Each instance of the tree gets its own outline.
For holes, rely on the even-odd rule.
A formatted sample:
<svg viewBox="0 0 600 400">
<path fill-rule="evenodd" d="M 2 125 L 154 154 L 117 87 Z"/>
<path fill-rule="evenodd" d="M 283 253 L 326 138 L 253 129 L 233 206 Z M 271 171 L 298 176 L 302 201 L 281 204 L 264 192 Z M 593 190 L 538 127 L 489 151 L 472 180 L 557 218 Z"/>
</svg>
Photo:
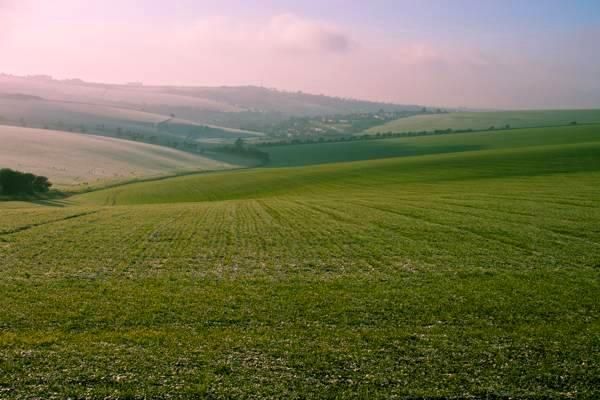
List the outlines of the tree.
<svg viewBox="0 0 600 400">
<path fill-rule="evenodd" d="M 236 149 L 239 150 L 243 150 L 244 148 L 244 142 L 242 138 L 238 138 L 235 142 L 234 144 Z"/>
<path fill-rule="evenodd" d="M 0 169 L 0 193 L 5 195 L 28 194 L 43 193 L 47 192 L 52 185 L 49 181 L 47 177 L 39 176 L 29 173 L 25 173 L 7 168 Z"/>
<path fill-rule="evenodd" d="M 35 176 L 34 180 L 33 181 L 33 188 L 34 192 L 44 193 L 48 192 L 52 184 L 47 177 L 43 176 Z"/>
</svg>

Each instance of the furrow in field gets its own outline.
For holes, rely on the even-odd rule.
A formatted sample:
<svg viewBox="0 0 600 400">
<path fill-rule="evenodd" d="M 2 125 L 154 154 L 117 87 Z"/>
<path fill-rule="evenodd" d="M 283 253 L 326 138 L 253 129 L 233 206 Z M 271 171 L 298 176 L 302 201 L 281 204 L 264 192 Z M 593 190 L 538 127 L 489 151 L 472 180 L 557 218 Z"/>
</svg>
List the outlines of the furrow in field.
<svg viewBox="0 0 600 400">
<path fill-rule="evenodd" d="M 485 242 L 488 241 L 498 243 L 504 246 L 509 246 L 519 251 L 523 251 L 536 256 L 538 253 L 524 246 L 517 242 L 510 241 L 487 235 L 464 226 L 458 227 L 450 223 L 444 222 L 430 218 L 428 218 L 423 215 L 416 215 L 379 205 L 360 203 L 353 203 L 362 206 L 397 215 L 403 218 L 410 219 L 434 226 L 440 227 L 450 232 L 478 237 Z M 408 204 L 403 204 L 403 208 L 409 208 Z"/>
<path fill-rule="evenodd" d="M 219 274 L 228 273 L 227 269 L 229 264 L 229 260 L 227 251 L 229 239 L 228 236 L 230 234 L 229 227 L 229 223 L 227 214 L 231 211 L 227 209 L 232 206 L 228 202 L 208 206 L 205 223 L 199 226 L 206 230 L 202 241 L 199 245 L 198 252 L 196 256 L 197 261 L 208 266 L 212 270 Z"/>
<path fill-rule="evenodd" d="M 585 204 L 578 203 L 570 201 L 559 201 L 552 197 L 550 199 L 540 196 L 536 196 L 534 200 L 530 197 L 519 197 L 511 195 L 501 195 L 483 194 L 482 192 L 481 196 L 486 198 L 493 199 L 497 199 L 502 201 L 519 200 L 524 202 L 541 203 L 552 204 L 562 206 L 572 207 L 589 208 L 596 209 L 597 205 L 591 200 L 585 200 Z"/>
<path fill-rule="evenodd" d="M 51 276 L 64 268 L 65 260 L 72 262 L 71 266 L 83 267 L 79 262 L 88 259 L 89 253 L 86 248 L 89 243 L 89 233 L 97 230 L 97 225 L 107 217 L 100 209 L 95 212 L 88 212 L 75 218 L 68 218 L 42 225 L 35 229 L 22 230 L 13 236 L 9 246 L 5 250 L 6 268 L 10 264 L 21 267 L 23 272 Z M 56 258 L 55 254 L 60 254 L 61 258 Z"/>
<path fill-rule="evenodd" d="M 596 213 L 600 212 L 600 208 L 596 208 L 584 207 L 580 208 L 555 204 L 548 206 L 544 205 L 544 201 L 536 201 L 534 197 L 525 201 L 521 199 L 512 198 L 511 200 L 505 199 L 501 201 L 490 201 L 481 197 L 477 194 L 468 194 L 468 196 L 455 197 L 451 196 L 435 196 L 436 200 L 452 206 L 458 206 L 486 211 L 491 211 L 504 214 L 509 216 L 536 217 L 543 215 L 548 219 L 548 212 L 553 219 L 559 219 L 566 222 L 579 223 L 582 213 Z"/>
<path fill-rule="evenodd" d="M 407 242 L 413 239 L 404 237 L 392 229 L 386 229 L 382 232 L 381 226 L 372 216 L 358 213 L 356 208 L 352 208 L 343 202 L 325 202 L 307 201 L 308 205 L 297 201 L 299 206 L 304 208 L 303 218 L 319 228 L 313 235 L 316 239 L 315 246 L 322 248 L 327 247 L 326 252 L 321 254 L 321 258 L 325 259 L 334 255 L 337 260 L 352 270 L 358 269 L 363 272 L 374 272 L 392 268 L 396 265 L 405 266 L 411 263 L 406 250 Z M 338 210 L 339 205 L 344 210 Z M 306 218 L 310 215 L 311 219 Z"/>
<path fill-rule="evenodd" d="M 565 231 L 565 225 L 561 228 L 542 226 L 537 220 L 515 222 L 489 215 L 470 215 L 462 213 L 457 214 L 455 210 L 449 210 L 428 206 L 409 205 L 405 203 L 405 207 L 422 210 L 422 214 L 434 216 L 439 223 L 442 218 L 441 212 L 448 215 L 460 215 L 460 218 L 444 218 L 442 223 L 491 238 L 495 238 L 506 243 L 511 243 L 533 254 L 548 257 L 548 263 L 552 263 L 550 256 L 557 260 L 561 254 L 570 252 L 575 254 L 569 261 L 569 265 L 588 265 L 594 261 L 590 259 L 590 245 L 598 248 L 599 244 L 584 237 Z"/>
<path fill-rule="evenodd" d="M 273 236 L 282 235 L 281 227 L 274 224 L 271 215 L 266 212 L 263 205 L 259 201 L 253 200 L 247 203 L 246 217 L 248 221 L 246 236 L 244 242 L 244 246 L 249 254 L 248 257 L 254 260 L 257 267 L 261 268 L 265 266 L 269 258 L 273 246 L 270 240 Z"/>
<path fill-rule="evenodd" d="M 177 231 L 176 242 L 173 242 L 170 260 L 177 260 L 178 267 L 187 270 L 195 270 L 200 266 L 192 261 L 197 253 L 198 249 L 202 250 L 208 247 L 206 241 L 207 237 L 206 233 L 207 225 L 207 220 L 210 206 L 205 204 L 193 204 L 186 207 L 187 213 L 174 225 L 169 228 Z"/>
<path fill-rule="evenodd" d="M 312 214 L 311 218 L 313 219 L 312 226 L 319 228 L 312 230 L 312 234 L 316 236 L 322 243 L 328 243 L 330 250 L 335 249 L 334 253 L 337 257 L 342 258 L 347 257 L 348 249 L 342 241 L 347 235 L 347 232 L 351 232 L 358 222 L 346 216 L 332 212 L 309 201 L 293 201 L 299 208 L 305 216 Z"/>
<path fill-rule="evenodd" d="M 535 214 L 519 213 L 501 210 L 484 209 L 471 206 L 464 206 L 460 204 L 447 202 L 437 199 L 428 198 L 426 202 L 415 200 L 405 200 L 403 204 L 408 207 L 425 211 L 433 210 L 437 212 L 457 215 L 468 219 L 471 218 L 485 220 L 489 220 L 501 222 L 508 222 L 522 227 L 526 225 L 528 226 L 535 225 L 536 228 L 542 228 L 539 220 L 539 216 Z M 552 221 L 558 228 L 574 221 L 565 219 L 561 216 L 556 216 Z"/>
<path fill-rule="evenodd" d="M 173 246 L 177 241 L 176 231 L 170 230 L 170 227 L 186 216 L 186 210 L 172 210 L 172 213 L 157 212 L 153 223 L 147 227 L 143 232 L 143 236 L 137 238 L 136 245 L 136 252 L 130 256 L 130 264 L 136 268 L 154 268 L 159 266 L 157 260 L 164 258 L 169 258 Z"/>
<path fill-rule="evenodd" d="M 326 226 L 332 222 L 327 218 L 323 219 L 322 215 L 316 214 L 303 205 L 294 201 L 269 199 L 260 201 L 261 205 L 270 218 L 277 222 L 272 225 L 273 238 L 278 238 L 270 244 L 270 248 L 277 250 L 280 265 L 294 270 L 307 268 L 312 271 L 316 268 L 333 269 L 337 268 L 350 258 L 343 248 L 335 243 L 334 239 L 340 237 L 339 232 L 335 234 L 327 231 Z"/>
<path fill-rule="evenodd" d="M 0 230 L 0 236 L 13 234 L 39 227 L 50 224 L 58 223 L 69 220 L 82 217 L 93 214 L 97 213 L 101 210 L 95 210 L 93 211 L 80 212 L 72 214 L 70 212 L 68 215 L 58 218 L 46 220 L 41 222 L 19 225 L 7 228 Z"/>
<path fill-rule="evenodd" d="M 574 240 L 582 241 L 588 244 L 596 245 L 600 244 L 590 238 L 597 237 L 594 233 L 587 230 L 597 227 L 596 221 L 600 218 L 590 218 L 587 220 L 580 218 L 579 222 L 575 219 L 567 219 L 564 215 L 560 214 L 556 215 L 552 218 L 539 218 L 540 212 L 536 213 L 519 213 L 503 210 L 495 210 L 488 208 L 481 208 L 471 205 L 466 205 L 453 202 L 449 202 L 441 200 L 437 200 L 438 204 L 449 205 L 454 209 L 449 209 L 442 207 L 424 207 L 412 204 L 412 207 L 420 208 L 425 210 L 429 209 L 473 217 L 497 221 L 498 223 L 507 222 L 514 224 L 522 229 L 527 228 L 534 230 L 546 231 L 552 234 Z M 460 211 L 456 208 L 469 210 L 467 211 Z M 550 210 L 545 210 L 544 213 L 549 214 Z M 430 204 L 436 201 L 429 199 Z M 568 229 L 569 225 L 574 228 Z M 478 214 L 483 212 L 485 215 Z"/>
<path fill-rule="evenodd" d="M 283 263 L 293 267 L 316 257 L 311 254 L 314 249 L 312 244 L 315 237 L 313 229 L 319 229 L 312 224 L 310 218 L 305 214 L 301 212 L 302 208 L 288 200 L 272 199 L 266 200 L 258 200 L 264 214 L 268 215 L 269 245 L 270 252 L 276 252 L 276 264 L 281 268 Z"/>
</svg>

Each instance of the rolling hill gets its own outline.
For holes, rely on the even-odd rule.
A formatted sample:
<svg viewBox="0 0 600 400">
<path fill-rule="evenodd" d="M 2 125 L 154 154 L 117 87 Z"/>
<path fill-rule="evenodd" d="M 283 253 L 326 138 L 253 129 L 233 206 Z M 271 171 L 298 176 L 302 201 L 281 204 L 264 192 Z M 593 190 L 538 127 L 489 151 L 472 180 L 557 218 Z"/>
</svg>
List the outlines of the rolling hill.
<svg viewBox="0 0 600 400">
<path fill-rule="evenodd" d="M 363 190 L 383 189 L 390 186 L 400 189 L 401 185 L 418 183 L 433 185 L 456 180 L 474 180 L 526 176 L 540 176 L 565 172 L 600 171 L 600 158 L 596 157 L 600 149 L 600 136 L 593 142 L 557 145 L 475 151 L 464 153 L 441 154 L 416 157 L 405 157 L 368 161 L 295 168 L 279 168 L 241 171 L 234 174 L 226 173 L 216 173 L 203 176 L 187 176 L 163 181 L 147 182 L 90 193 L 78 198 L 99 205 L 132 204 L 145 204 L 263 198 L 275 196 L 289 196 L 301 193 L 320 195 L 334 195 L 342 190 L 348 197 Z"/>
<path fill-rule="evenodd" d="M 199 124 L 238 129 L 248 125 L 257 126 L 285 120 L 294 116 L 310 116 L 372 112 L 380 110 L 401 110 L 408 111 L 421 110 L 418 106 L 409 106 L 347 99 L 301 93 L 294 93 L 252 86 L 232 87 L 189 87 L 167 86 L 123 85 L 89 83 L 79 80 L 55 80 L 49 77 L 20 77 L 0 74 L 0 94 L 9 95 L 32 96 L 52 101 L 92 104 L 146 112 L 166 116 L 173 114 L 179 118 Z M 3 112 L 0 106 L 0 117 Z"/>
<path fill-rule="evenodd" d="M 24 126 L 36 128 L 50 128 L 56 130 L 89 133 L 105 136 L 134 139 L 139 140 L 152 138 L 153 143 L 164 144 L 175 140 L 200 143 L 216 139 L 233 140 L 239 137 L 245 138 L 261 136 L 260 132 L 247 131 L 199 123 L 172 116 L 118 106 L 68 101 L 52 100 L 26 95 L 0 94 L 0 122 L 17 126 Z"/>
<path fill-rule="evenodd" d="M 517 129 L 424 136 L 378 139 L 287 145 L 282 145 L 260 148 L 270 154 L 269 167 L 296 166 L 337 162 L 365 160 L 395 157 L 450 153 L 460 153 L 470 151 L 525 147 L 535 145 L 563 145 L 586 142 L 592 142 L 600 140 L 600 126 L 591 125 L 587 126 Z"/>
<path fill-rule="evenodd" d="M 449 129 L 460 130 L 470 129 L 475 130 L 483 130 L 491 128 L 504 129 L 507 125 L 511 128 L 543 127 L 568 125 L 573 122 L 583 124 L 600 123 L 600 110 L 542 110 L 540 111 L 502 111 L 480 112 L 459 112 L 414 116 L 403 118 L 369 129 L 366 133 L 372 134 L 390 132 L 398 133 L 443 130 Z"/>
<path fill-rule="evenodd" d="M 0 126 L 0 167 L 7 167 L 46 176 L 57 186 L 64 189 L 81 190 L 90 186 L 96 186 L 109 182 L 122 181 L 143 178 L 170 175 L 182 172 L 225 169 L 237 167 L 238 165 L 159 146 L 91 135 L 7 126 Z"/>
<path fill-rule="evenodd" d="M 58 397 L 255 398 L 563 398 L 567 392 L 583 398 L 597 398 L 600 360 L 596 350 L 600 331 L 600 239 L 600 141 L 582 126 L 553 130 L 526 130 L 502 144 L 499 137 L 479 136 L 477 150 L 290 168 L 267 168 L 194 175 L 124 185 L 70 197 L 54 208 L 28 203 L 0 203 L 0 388 L 14 397 L 43 397 L 51 392 Z M 443 138 L 459 146 L 465 137 L 450 135 Z"/>
</svg>

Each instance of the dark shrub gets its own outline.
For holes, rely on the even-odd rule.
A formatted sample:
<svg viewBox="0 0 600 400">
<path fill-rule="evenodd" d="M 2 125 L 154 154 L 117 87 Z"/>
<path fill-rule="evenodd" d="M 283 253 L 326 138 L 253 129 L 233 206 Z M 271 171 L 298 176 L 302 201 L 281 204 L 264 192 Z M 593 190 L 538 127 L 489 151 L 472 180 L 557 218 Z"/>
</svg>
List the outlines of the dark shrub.
<svg viewBox="0 0 600 400">
<path fill-rule="evenodd" d="M 49 181 L 47 177 L 39 176 L 29 173 L 25 173 L 6 168 L 0 169 L 0 194 L 8 195 L 46 193 L 52 185 Z"/>
</svg>

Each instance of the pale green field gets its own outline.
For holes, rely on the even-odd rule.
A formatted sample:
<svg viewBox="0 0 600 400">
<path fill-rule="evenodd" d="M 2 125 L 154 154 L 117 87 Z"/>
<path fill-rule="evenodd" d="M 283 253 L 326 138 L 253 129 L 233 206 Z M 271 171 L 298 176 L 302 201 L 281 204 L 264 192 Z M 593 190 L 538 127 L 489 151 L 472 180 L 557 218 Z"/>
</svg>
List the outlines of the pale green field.
<svg viewBox="0 0 600 400">
<path fill-rule="evenodd" d="M 6 167 L 46 176 L 60 189 L 82 189 L 90 185 L 100 185 L 104 183 L 168 175 L 184 172 L 231 169 L 239 166 L 225 161 L 217 161 L 209 158 L 164 147 L 98 136 L 6 126 L 0 126 L 0 167 Z"/>
<path fill-rule="evenodd" d="M 580 124 L 595 123 L 600 123 L 600 110 L 542 110 L 538 111 L 461 112 L 444 114 L 422 115 L 399 119 L 370 129 L 366 133 L 377 133 L 392 132 L 396 133 L 444 130 L 449 129 L 460 130 L 464 129 L 483 130 L 491 127 L 502 128 L 509 124 L 511 128 L 542 127 L 567 125 L 574 121 Z"/>
</svg>

